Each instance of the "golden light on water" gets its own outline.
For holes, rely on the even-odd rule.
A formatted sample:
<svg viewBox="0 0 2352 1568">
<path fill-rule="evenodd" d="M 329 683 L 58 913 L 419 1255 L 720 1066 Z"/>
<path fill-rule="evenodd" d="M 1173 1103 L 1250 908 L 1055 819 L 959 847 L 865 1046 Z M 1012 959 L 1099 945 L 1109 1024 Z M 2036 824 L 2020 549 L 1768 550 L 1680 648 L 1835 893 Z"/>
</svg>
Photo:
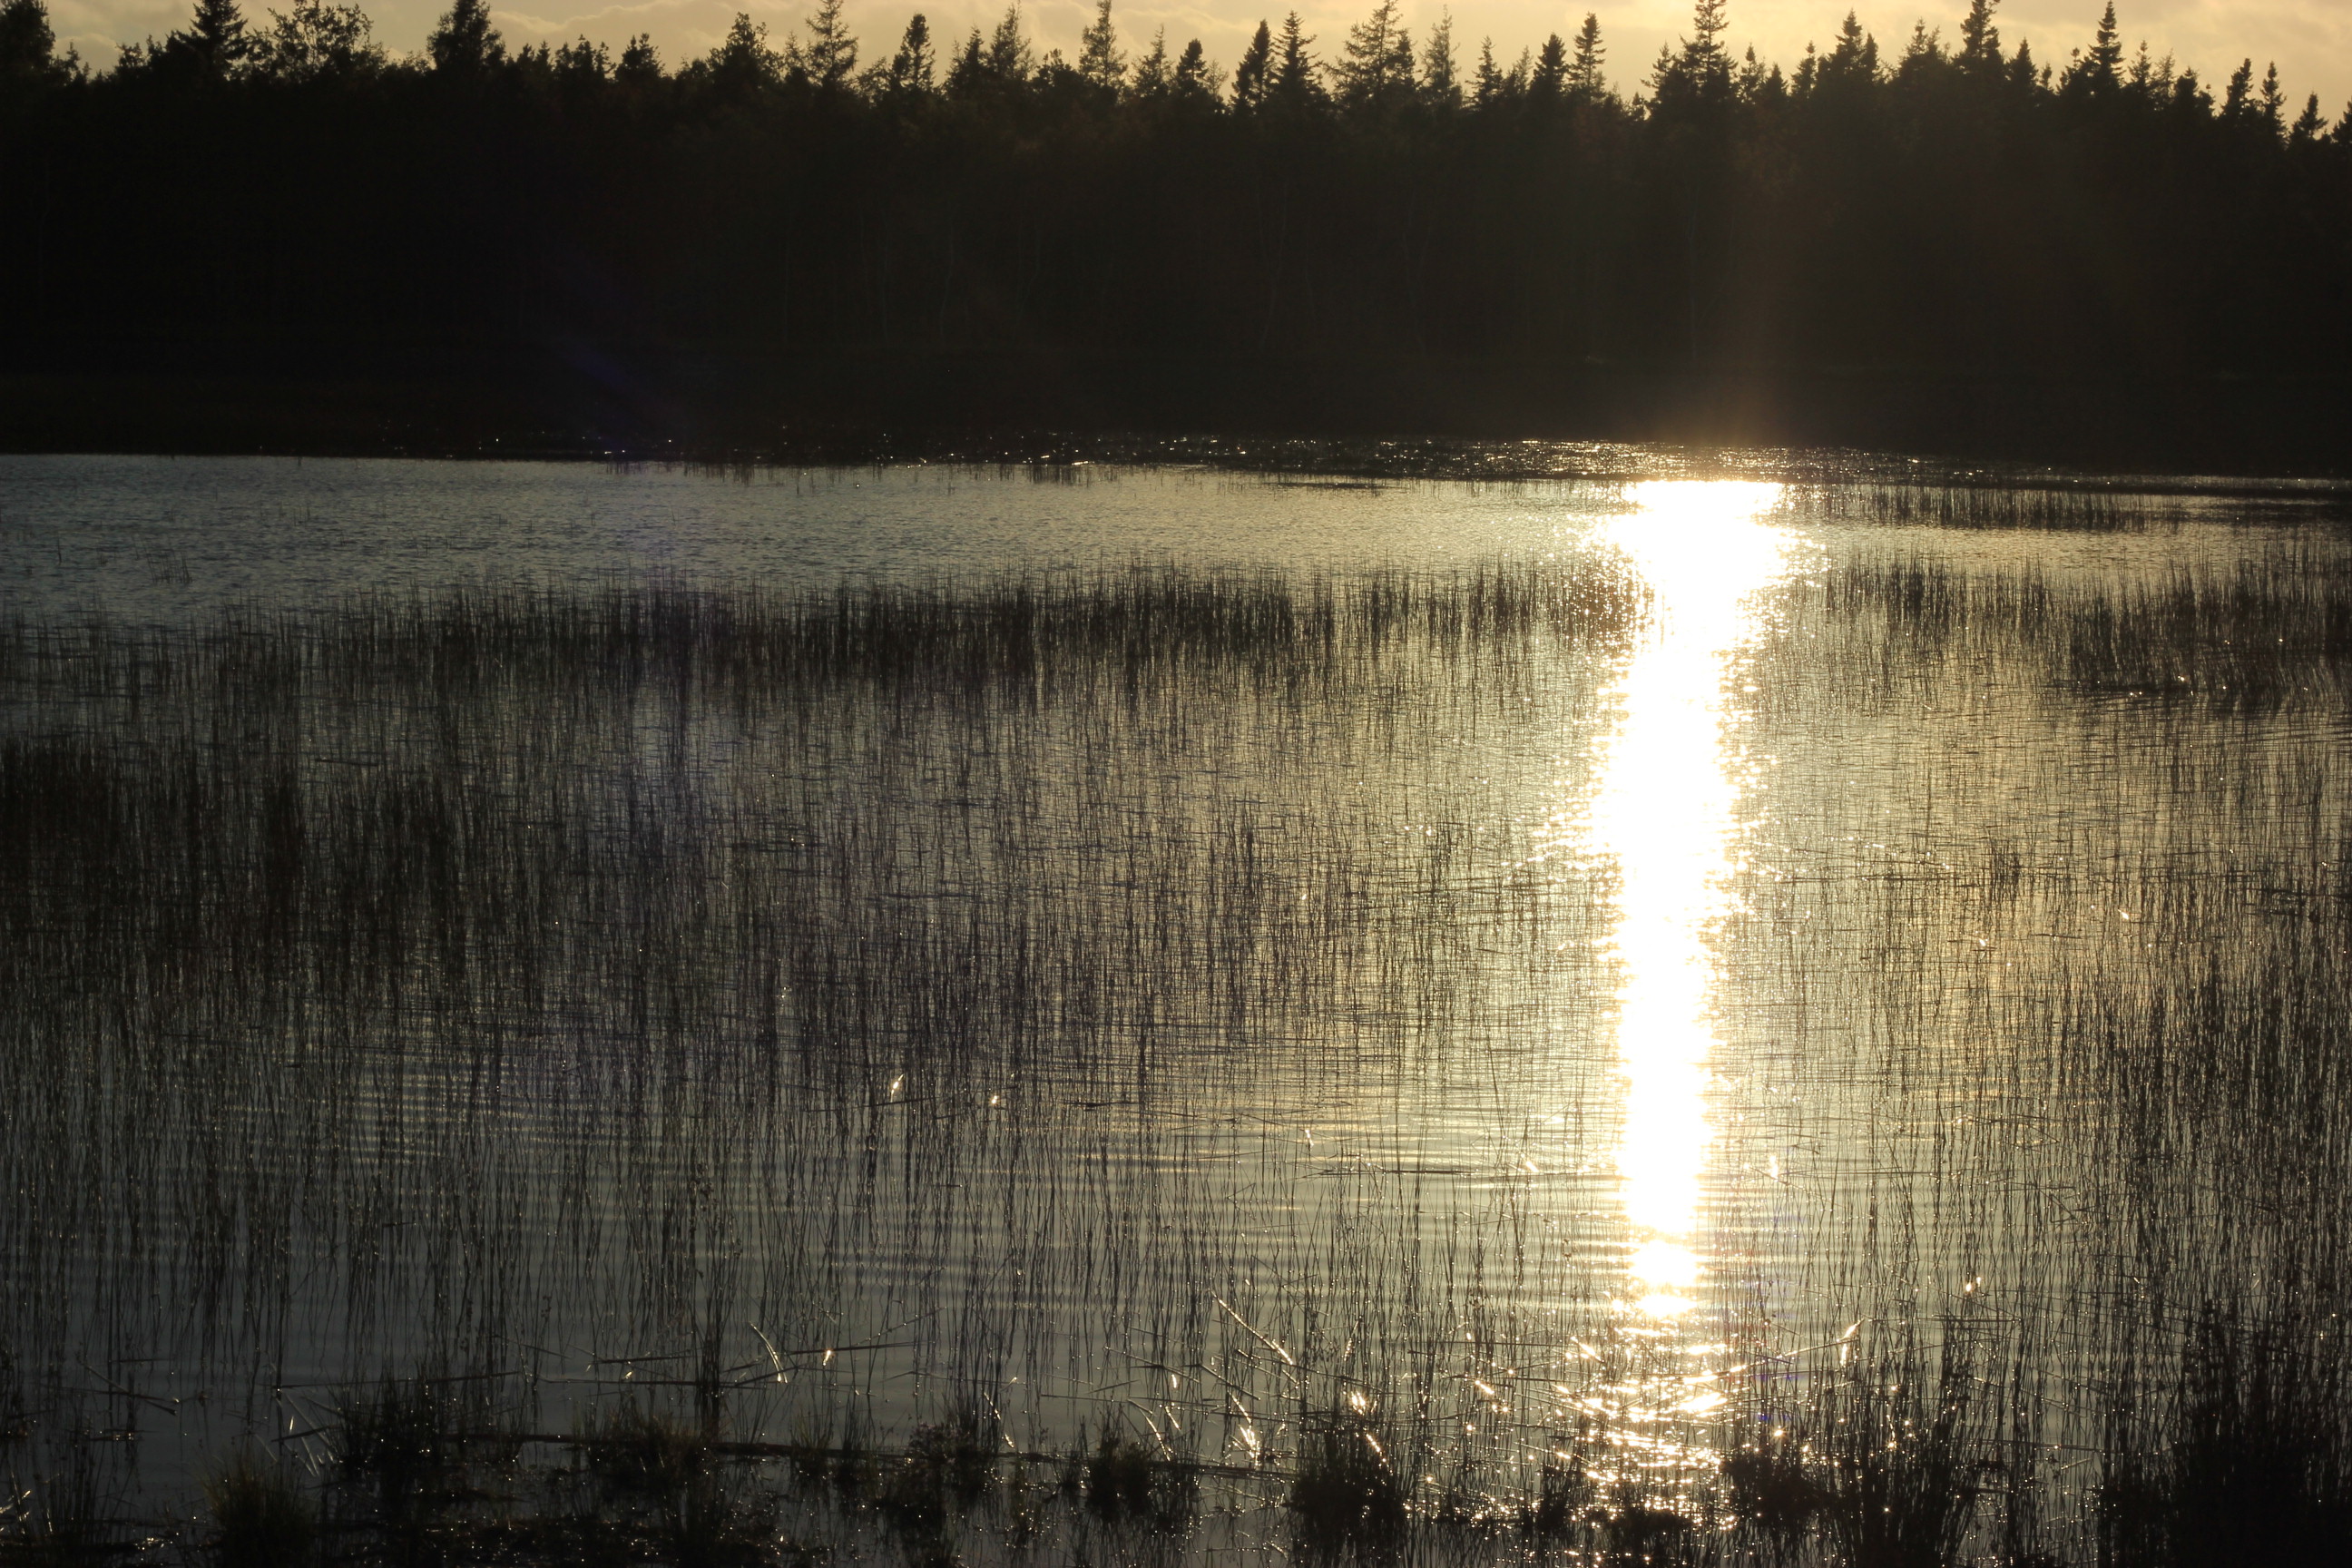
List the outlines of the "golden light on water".
<svg viewBox="0 0 2352 1568">
<path fill-rule="evenodd" d="M 1717 1046 L 1717 973 L 1708 936 L 1727 910 L 1739 852 L 1739 805 L 1747 786 L 1727 734 L 1738 694 L 1731 689 L 1735 653 L 1758 632 L 1759 594 L 1788 572 L 1790 536 L 1763 521 L 1780 497 L 1777 485 L 1672 481 L 1633 487 L 1634 509 L 1611 524 L 1607 539 L 1633 563 L 1654 593 L 1657 620 L 1613 692 L 1616 713 L 1604 742 L 1599 782 L 1583 825 L 1586 853 L 1614 862 L 1619 880 L 1611 952 L 1620 976 L 1617 1043 L 1626 1098 L 1616 1168 L 1633 1247 L 1628 1266 L 1641 1310 L 1662 1318 L 1687 1310 L 1705 1271 L 1699 1232 L 1701 1185 L 1713 1137 L 1706 1090 Z"/>
</svg>

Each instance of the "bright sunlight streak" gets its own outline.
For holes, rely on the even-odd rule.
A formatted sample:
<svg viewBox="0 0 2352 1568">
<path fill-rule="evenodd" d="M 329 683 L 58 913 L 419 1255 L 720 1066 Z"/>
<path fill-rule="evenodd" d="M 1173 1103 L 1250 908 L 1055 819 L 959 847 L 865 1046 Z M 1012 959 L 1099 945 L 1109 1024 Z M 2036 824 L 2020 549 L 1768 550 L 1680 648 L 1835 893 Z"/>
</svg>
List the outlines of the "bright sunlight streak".
<svg viewBox="0 0 2352 1568">
<path fill-rule="evenodd" d="M 1636 563 L 1656 595 L 1657 624 L 1614 692 L 1617 710 L 1587 825 L 1589 850 L 1614 860 L 1621 879 L 1612 952 L 1620 973 L 1618 1041 L 1627 1099 L 1617 1172 L 1634 1247 L 1630 1267 L 1647 1310 L 1664 1315 L 1685 1308 L 1704 1269 L 1696 1242 L 1701 1179 L 1712 1137 L 1706 1093 L 1715 1046 L 1715 969 L 1707 934 L 1727 909 L 1743 785 L 1724 739 L 1731 657 L 1757 631 L 1757 595 L 1786 572 L 1790 536 L 1760 520 L 1779 500 L 1778 485 L 1673 481 L 1633 487 L 1634 510 L 1614 521 L 1607 538 Z"/>
</svg>

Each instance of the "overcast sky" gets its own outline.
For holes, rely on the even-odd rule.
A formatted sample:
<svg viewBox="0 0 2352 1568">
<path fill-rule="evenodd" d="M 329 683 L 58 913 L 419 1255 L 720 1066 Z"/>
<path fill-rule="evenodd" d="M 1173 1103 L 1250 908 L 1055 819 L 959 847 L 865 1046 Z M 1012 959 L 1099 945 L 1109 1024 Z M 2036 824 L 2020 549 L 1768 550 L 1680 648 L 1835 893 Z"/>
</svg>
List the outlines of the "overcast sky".
<svg viewBox="0 0 2352 1568">
<path fill-rule="evenodd" d="M 2216 80 L 2251 56 L 2257 73 L 2274 59 L 2294 104 L 2315 90 L 2330 118 L 2342 114 L 2352 91 L 2352 0 L 2119 0 L 2120 22 L 2128 46 L 2142 42 Z M 527 10 L 493 2 L 496 21 L 510 42 L 588 37 L 617 45 L 634 33 L 649 33 L 672 65 L 710 47 L 738 11 L 747 9 L 779 36 L 798 24 L 809 7 L 803 0 L 530 0 Z M 1612 80 L 1628 94 L 1638 88 L 1660 45 L 1687 29 L 1689 0 L 1586 0 L 1573 9 L 1528 0 L 1465 0 L 1453 7 L 1456 37 L 1469 58 L 1485 35 L 1506 59 L 1555 30 L 1568 36 L 1588 7 L 1599 12 Z M 1230 68 L 1269 1 L 1188 5 L 1178 0 L 1119 0 L 1114 16 L 1130 47 L 1165 26 L 1172 46 L 1197 36 L 1214 59 Z M 116 44 L 171 31 L 192 8 L 186 0 L 50 0 L 56 32 L 94 61 L 111 61 Z M 1825 45 L 1843 16 L 1847 0 L 1730 0 L 1734 47 L 1792 67 L 1809 41 Z M 868 59 L 892 44 L 913 9 L 925 8 L 936 37 L 955 37 L 1002 15 L 1002 0 L 850 0 L 848 13 Z M 2006 0 L 1998 13 L 2007 47 L 2027 38 L 2041 61 L 2063 65 L 2069 50 L 2087 42 L 2105 0 Z M 396 53 L 417 50 L 446 0 L 362 0 L 383 43 Z M 1055 47 L 1075 57 L 1077 32 L 1091 15 L 1091 0 L 1024 0 L 1040 49 Z M 1298 6 L 1327 59 L 1368 4 L 1303 0 Z M 1864 0 L 1854 9 L 1885 47 L 1898 47 L 1923 15 L 1918 6 Z M 1949 37 L 1967 0 L 1933 0 L 1923 19 Z M 1433 0 L 1403 0 L 1417 38 L 1440 12 Z M 268 0 L 246 0 L 258 20 Z"/>
</svg>

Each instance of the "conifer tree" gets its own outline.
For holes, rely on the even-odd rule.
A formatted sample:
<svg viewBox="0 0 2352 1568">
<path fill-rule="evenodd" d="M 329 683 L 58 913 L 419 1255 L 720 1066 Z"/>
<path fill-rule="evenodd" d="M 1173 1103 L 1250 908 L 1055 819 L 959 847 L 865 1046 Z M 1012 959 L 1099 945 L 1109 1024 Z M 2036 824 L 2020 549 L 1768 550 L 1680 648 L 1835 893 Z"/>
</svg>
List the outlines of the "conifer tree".
<svg viewBox="0 0 2352 1568">
<path fill-rule="evenodd" d="M 2090 49 L 2077 57 L 2063 77 L 2063 86 L 2069 93 L 2097 98 L 2112 95 L 2121 85 L 2120 68 L 2123 52 L 2119 38 L 2114 5 L 2108 1 Z"/>
<path fill-rule="evenodd" d="M 1035 70 L 1034 52 L 1024 30 L 1018 0 L 1013 1 L 990 37 L 984 59 L 989 75 L 1000 84 L 1016 85 L 1027 82 Z"/>
<path fill-rule="evenodd" d="M 926 16 L 919 12 L 910 18 L 898 48 L 886 69 L 882 84 L 886 90 L 897 93 L 929 93 L 935 87 L 936 58 Z"/>
<path fill-rule="evenodd" d="M 2252 78 L 2251 59 L 2247 58 L 2229 79 L 2221 110 L 2222 118 L 2234 122 L 2247 119 L 2252 114 Z"/>
<path fill-rule="evenodd" d="M 2286 130 L 2284 115 L 2284 97 L 2274 61 L 2269 67 L 2263 82 L 2259 102 L 2260 115 L 2264 124 L 2274 136 L 2284 136 Z"/>
<path fill-rule="evenodd" d="M 2308 96 L 2304 110 L 2289 132 L 2291 142 L 2299 146 L 2306 146 L 2321 141 L 2327 131 L 2327 121 L 2321 111 L 2317 94 L 2314 92 Z"/>
<path fill-rule="evenodd" d="M 1482 39 L 1479 62 L 1474 77 L 1473 100 L 1481 107 L 1493 105 L 1505 96 L 1505 76 L 1496 65 L 1490 37 Z"/>
<path fill-rule="evenodd" d="M 1318 101 L 1323 96 L 1314 58 L 1307 49 L 1315 39 L 1304 34 L 1300 16 L 1295 11 L 1288 13 L 1277 43 L 1269 97 L 1296 109 Z"/>
<path fill-rule="evenodd" d="M 6 0 L 0 4 L 0 93 L 11 96 L 65 82 L 74 74 L 70 60 L 60 60 L 56 54 L 54 32 L 44 0 Z"/>
<path fill-rule="evenodd" d="M 169 34 L 163 47 L 163 58 L 202 79 L 219 80 L 233 75 L 246 64 L 255 49 L 246 19 L 235 0 L 198 0 L 187 28 Z"/>
<path fill-rule="evenodd" d="M 735 92 L 754 91 L 775 82 L 785 63 L 769 45 L 765 24 L 755 24 L 748 15 L 739 13 L 726 36 L 703 64 L 703 73 L 719 87 Z"/>
<path fill-rule="evenodd" d="M 1215 72 L 1207 60 L 1201 41 L 1196 38 L 1188 41 L 1174 68 L 1172 77 L 1172 94 L 1181 101 L 1197 107 L 1213 106 L 1217 100 L 1218 87 Z"/>
<path fill-rule="evenodd" d="M 1970 0 L 1969 9 L 1960 26 L 1961 46 L 1957 58 L 1965 68 L 1977 72 L 1998 71 L 2002 62 L 1999 30 L 1993 21 L 1993 13 L 1999 0 Z"/>
<path fill-rule="evenodd" d="M 1605 50 L 1596 13 L 1588 13 L 1577 34 L 1566 79 L 1567 88 L 1575 96 L 1585 100 L 1598 100 L 1607 92 L 1603 67 Z"/>
<path fill-rule="evenodd" d="M 1263 105 L 1271 86 L 1272 55 L 1272 36 L 1267 23 L 1262 19 L 1234 71 L 1234 103 L 1236 110 L 1252 110 Z"/>
<path fill-rule="evenodd" d="M 1112 18 L 1112 0 L 1098 0 L 1096 20 L 1081 33 L 1081 49 L 1077 66 L 1078 73 L 1095 85 L 1115 92 L 1126 80 L 1126 60 L 1118 47 Z"/>
<path fill-rule="evenodd" d="M 1131 92 L 1139 100 L 1156 100 L 1166 97 L 1173 86 L 1171 68 L 1165 43 L 1165 29 L 1163 26 L 1156 31 L 1151 49 L 1136 62 Z"/>
<path fill-rule="evenodd" d="M 658 53 L 648 35 L 640 34 L 632 37 L 623 50 L 614 67 L 614 79 L 617 85 L 630 91 L 641 93 L 659 85 L 663 79 L 663 69 Z"/>
<path fill-rule="evenodd" d="M 454 0 L 450 10 L 443 16 L 427 41 L 427 51 L 436 76 L 459 79 L 478 79 L 504 64 L 506 54 L 503 39 L 492 26 L 486 0 Z"/>
<path fill-rule="evenodd" d="M 1458 68 L 1453 45 L 1450 10 L 1444 10 L 1433 28 L 1423 48 L 1420 68 L 1423 94 L 1432 104 L 1449 109 L 1459 106 L 1461 94 L 1458 80 Z"/>
<path fill-rule="evenodd" d="M 1340 61 L 1333 68 L 1340 100 L 1350 107 L 1364 108 L 1392 102 L 1412 89 L 1412 59 L 1409 37 L 1402 26 L 1396 0 L 1381 0 L 1364 22 L 1350 27 Z"/>
<path fill-rule="evenodd" d="M 820 91 L 831 93 L 845 89 L 853 76 L 859 46 L 841 17 L 845 0 L 819 0 L 818 7 L 806 20 L 807 43 L 797 49 L 797 62 L 809 82 Z"/>
<path fill-rule="evenodd" d="M 1545 102 L 1557 101 L 1562 95 L 1566 86 L 1569 68 L 1566 44 L 1555 32 L 1549 36 L 1538 54 L 1529 82 L 1529 94 L 1532 99 Z"/>
</svg>

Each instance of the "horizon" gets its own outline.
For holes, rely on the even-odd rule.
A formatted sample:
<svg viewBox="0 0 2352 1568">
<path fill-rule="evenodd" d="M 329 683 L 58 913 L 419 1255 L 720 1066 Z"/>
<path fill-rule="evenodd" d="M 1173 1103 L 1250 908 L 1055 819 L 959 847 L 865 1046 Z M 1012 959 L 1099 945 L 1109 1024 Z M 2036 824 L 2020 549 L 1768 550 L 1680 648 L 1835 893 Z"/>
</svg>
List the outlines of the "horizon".
<svg viewBox="0 0 2352 1568">
<path fill-rule="evenodd" d="M 2352 109 L 2352 12 L 2306 0 L 2268 0 L 2220 14 L 2199 0 L 2126 0 L 2116 8 L 2126 53 L 2141 48 L 2217 87 L 2245 59 L 2258 75 L 2275 63 L 2290 106 L 2299 109 L 2313 93 L 2332 122 Z M 1457 7 L 1415 0 L 1402 8 L 1416 40 L 1450 9 L 1457 56 L 1467 65 L 1487 37 L 1505 64 L 1553 32 L 1570 37 L 1588 9 L 1601 18 L 1609 84 L 1628 101 L 1643 91 L 1658 51 L 1689 34 L 1687 0 L 1622 0 L 1612 6 L 1549 7 L 1514 0 L 1476 0 Z M 615 47 L 645 32 L 672 69 L 709 52 L 740 11 L 765 25 L 776 40 L 799 30 L 812 6 L 796 0 L 648 0 L 559 15 L 493 5 L 491 18 L 511 48 L 584 38 Z M 59 47 L 75 47 L 93 70 L 111 69 L 117 49 L 184 26 L 191 5 L 184 0 L 51 0 L 50 15 Z M 1810 43 L 1826 51 L 1845 15 L 1835 0 L 1740 0 L 1729 8 L 1731 50 L 1792 71 Z M 1171 51 L 1197 37 L 1216 67 L 1228 73 L 1259 20 L 1278 22 L 1287 5 L 1263 16 L 1224 7 L 1116 5 L 1112 19 L 1131 58 L 1164 26 Z M 1003 12 L 992 1 L 852 0 L 844 12 L 866 63 L 895 44 L 908 17 L 920 9 L 942 43 L 992 26 Z M 2005 53 L 2027 44 L 2041 65 L 2059 68 L 2092 37 L 2105 0 L 2007 0 L 1996 11 Z M 416 56 L 446 5 L 443 0 L 361 0 L 379 42 L 396 57 Z M 1950 45 L 1965 5 L 1944 0 L 1951 16 L 1907 15 L 1904 7 L 1880 0 L 1850 6 L 1889 58 L 1898 57 L 1920 21 Z M 1056 48 L 1075 58 L 1079 30 L 1094 18 L 1088 0 L 1045 0 L 1021 6 L 1040 54 Z M 1326 65 L 1370 5 L 1311 4 L 1297 8 Z M 274 8 L 262 0 L 247 9 L 263 22 Z"/>
</svg>

